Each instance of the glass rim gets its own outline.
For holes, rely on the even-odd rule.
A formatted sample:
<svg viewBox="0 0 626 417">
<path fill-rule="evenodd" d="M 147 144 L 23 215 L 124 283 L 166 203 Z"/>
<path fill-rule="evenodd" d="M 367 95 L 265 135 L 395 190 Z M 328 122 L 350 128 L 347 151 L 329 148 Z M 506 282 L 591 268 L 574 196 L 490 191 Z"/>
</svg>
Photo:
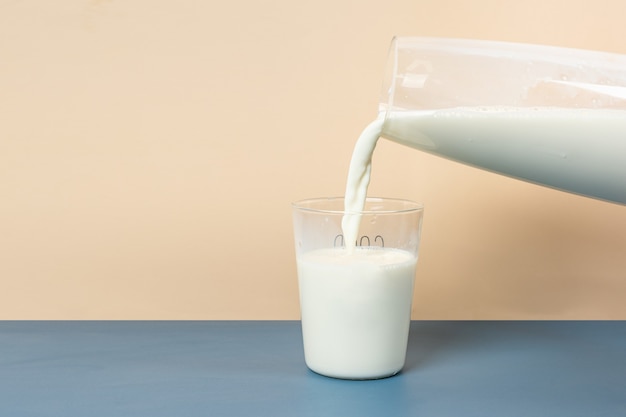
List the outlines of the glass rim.
<svg viewBox="0 0 626 417">
<path fill-rule="evenodd" d="M 397 214 L 423 211 L 424 205 L 408 199 L 368 196 L 366 199 L 366 207 L 368 203 L 396 203 L 404 206 L 400 208 L 382 209 L 366 209 L 359 211 L 347 211 L 343 209 L 338 209 L 324 208 L 319 206 L 320 203 L 344 202 L 345 197 L 321 197 L 304 199 L 292 203 L 292 208 L 302 211 L 324 214 L 358 214 L 363 215 Z"/>
</svg>

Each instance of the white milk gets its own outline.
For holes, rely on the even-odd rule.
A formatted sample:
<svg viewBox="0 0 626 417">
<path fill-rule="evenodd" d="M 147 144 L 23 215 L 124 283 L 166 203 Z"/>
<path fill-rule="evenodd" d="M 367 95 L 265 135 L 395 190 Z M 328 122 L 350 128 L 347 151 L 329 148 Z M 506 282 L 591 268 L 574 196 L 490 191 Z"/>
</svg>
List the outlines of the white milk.
<svg viewBox="0 0 626 417">
<path fill-rule="evenodd" d="M 383 119 L 379 118 L 367 126 L 361 134 L 354 148 L 349 168 L 345 197 L 345 206 L 344 210 L 348 213 L 357 213 L 363 210 L 365 202 L 367 190 L 370 180 L 372 154 L 382 131 Z M 350 251 L 354 247 L 357 239 L 360 219 L 359 214 L 345 214 L 342 223 L 343 234 L 346 246 Z"/>
<path fill-rule="evenodd" d="M 491 171 L 570 192 L 619 203 L 626 204 L 626 110 L 535 108 L 509 108 L 477 107 L 424 111 L 391 112 L 385 122 L 382 131 L 383 137 L 418 149 Z"/>
<path fill-rule="evenodd" d="M 381 117 L 373 122 L 363 131 L 354 148 L 349 171 L 345 197 L 345 211 L 357 212 L 363 209 L 370 178 L 372 153 L 380 136 L 402 144 L 473 166 L 542 185 L 603 200 L 626 204 L 626 111 L 606 109 L 512 108 L 484 107 L 442 109 L 440 110 L 391 112 L 385 120 Z M 358 235 L 359 215 L 346 215 L 342 224 L 347 248 L 353 247 Z"/>
<path fill-rule="evenodd" d="M 395 249 L 355 247 L 350 251 L 345 248 L 331 248 L 309 252 L 299 256 L 297 260 L 305 358 L 308 367 L 315 372 L 334 377 L 358 379 L 389 376 L 398 372 L 404 365 L 410 319 L 413 288 L 417 259 L 410 253 Z"/>
</svg>

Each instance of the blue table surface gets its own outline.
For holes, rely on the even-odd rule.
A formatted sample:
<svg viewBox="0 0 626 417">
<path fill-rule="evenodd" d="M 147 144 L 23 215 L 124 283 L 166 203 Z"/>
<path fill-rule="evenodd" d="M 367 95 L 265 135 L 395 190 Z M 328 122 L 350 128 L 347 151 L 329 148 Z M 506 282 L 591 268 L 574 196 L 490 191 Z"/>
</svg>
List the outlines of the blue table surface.
<svg viewBox="0 0 626 417">
<path fill-rule="evenodd" d="M 398 376 L 374 381 L 344 381 L 320 376 L 308 370 L 304 364 L 300 323 L 296 321 L 10 321 L 0 322 L 0 416 L 401 416 L 596 416 L 626 416 L 626 321 L 532 321 L 416 321 L 412 322 L 406 366 Z"/>
</svg>

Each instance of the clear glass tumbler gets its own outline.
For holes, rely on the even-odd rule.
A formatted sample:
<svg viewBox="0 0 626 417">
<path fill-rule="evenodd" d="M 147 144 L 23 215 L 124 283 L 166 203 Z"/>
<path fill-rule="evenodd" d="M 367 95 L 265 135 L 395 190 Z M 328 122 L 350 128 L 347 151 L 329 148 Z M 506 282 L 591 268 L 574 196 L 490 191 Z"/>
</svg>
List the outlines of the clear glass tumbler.
<svg viewBox="0 0 626 417">
<path fill-rule="evenodd" d="M 406 353 L 423 212 L 423 208 L 420 204 L 405 200 L 374 198 L 367 198 L 363 212 L 345 213 L 343 198 L 325 198 L 305 200 L 293 204 L 293 218 L 305 360 L 308 367 L 314 372 L 331 377 L 350 379 L 369 379 L 386 377 L 398 373 L 404 365 Z M 344 215 L 360 215 L 360 226 L 357 240 L 350 246 L 343 240 L 342 219 Z"/>
</svg>

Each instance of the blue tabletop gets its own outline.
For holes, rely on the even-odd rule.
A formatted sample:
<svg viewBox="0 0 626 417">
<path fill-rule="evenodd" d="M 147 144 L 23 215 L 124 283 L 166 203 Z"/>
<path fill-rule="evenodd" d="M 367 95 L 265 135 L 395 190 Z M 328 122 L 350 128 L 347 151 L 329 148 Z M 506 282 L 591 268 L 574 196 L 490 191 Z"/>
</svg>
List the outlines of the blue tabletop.
<svg viewBox="0 0 626 417">
<path fill-rule="evenodd" d="M 626 321 L 509 322 L 437 321 L 412 323 L 406 365 L 402 373 L 390 378 L 371 381 L 346 381 L 323 377 L 306 369 L 303 358 L 300 323 L 295 321 L 251 322 L 230 321 L 60 322 L 0 322 L 0 416 L 377 416 L 626 416 Z"/>
</svg>

